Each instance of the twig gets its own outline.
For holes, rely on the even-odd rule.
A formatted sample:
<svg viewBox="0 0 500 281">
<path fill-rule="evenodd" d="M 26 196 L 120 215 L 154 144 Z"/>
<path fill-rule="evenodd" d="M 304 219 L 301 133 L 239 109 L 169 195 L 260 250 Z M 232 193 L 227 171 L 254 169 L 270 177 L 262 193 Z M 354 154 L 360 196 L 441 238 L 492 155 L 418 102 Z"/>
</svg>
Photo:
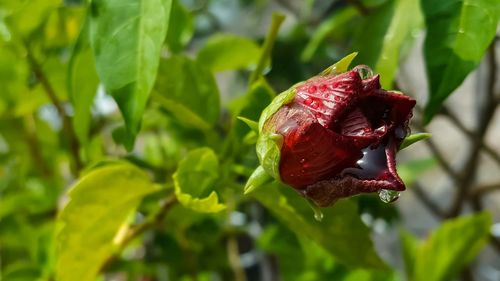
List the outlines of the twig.
<svg viewBox="0 0 500 281">
<path fill-rule="evenodd" d="M 24 125 L 25 137 L 31 156 L 38 170 L 43 177 L 47 178 L 51 176 L 52 172 L 47 164 L 41 153 L 39 145 L 37 136 L 35 132 L 33 116 L 27 116 L 24 121 Z"/>
<path fill-rule="evenodd" d="M 149 229 L 153 228 L 162 223 L 169 210 L 178 202 L 176 196 L 171 194 L 163 203 L 161 207 L 155 215 L 149 219 L 147 219 L 143 222 L 129 229 L 122 240 L 120 241 L 115 254 L 111 256 L 105 261 L 101 267 L 101 272 L 105 271 L 111 264 L 114 261 L 118 258 L 121 253 L 129 243 Z"/>
<path fill-rule="evenodd" d="M 466 159 L 464 167 L 461 170 L 460 176 L 458 180 L 457 192 L 447 217 L 457 217 L 460 213 L 464 202 L 467 198 L 468 191 L 475 179 L 479 158 L 481 145 L 479 141 L 483 139 L 487 131 L 489 125 L 494 115 L 497 105 L 494 101 L 494 86 L 497 78 L 496 57 L 494 44 L 491 44 L 489 50 L 489 61 L 490 71 L 488 79 L 488 88 L 485 99 L 482 102 L 482 108 L 479 108 L 478 113 L 478 125 L 475 134 L 476 138 L 470 140 L 472 141 L 472 146 Z"/>
<path fill-rule="evenodd" d="M 249 81 L 249 86 L 256 81 L 262 74 L 264 70 L 271 55 L 272 49 L 278 33 L 280 27 L 285 18 L 285 16 L 276 12 L 272 17 L 272 22 L 263 45 L 261 55 L 258 62 L 257 67 L 251 75 Z"/>
<path fill-rule="evenodd" d="M 439 208 L 437 204 L 435 204 L 433 200 L 428 196 L 422 187 L 418 182 L 415 182 L 412 187 L 411 189 L 415 194 L 420 201 L 439 219 L 443 219 L 446 216 L 444 212 Z"/>
<path fill-rule="evenodd" d="M 496 183 L 492 184 L 487 184 L 479 186 L 471 190 L 470 195 L 473 196 L 481 196 L 487 193 L 493 192 L 496 191 L 500 191 L 500 183 Z"/>
<path fill-rule="evenodd" d="M 33 54 L 29 47 L 29 43 L 25 43 L 25 47 L 27 52 L 27 58 L 31 68 L 37 79 L 41 84 L 47 95 L 56 109 L 59 116 L 62 121 L 63 129 L 64 133 L 68 139 L 70 153 L 71 153 L 73 162 L 72 169 L 73 176 L 74 174 L 76 177 L 83 166 L 80 156 L 79 151 L 79 143 L 74 131 L 71 121 L 68 116 L 63 106 L 50 82 L 44 72 L 41 66 L 36 59 Z"/>
<path fill-rule="evenodd" d="M 443 116 L 447 117 L 453 124 L 469 138 L 479 142 L 482 148 L 496 163 L 496 164 L 500 166 L 500 154 L 498 153 L 481 139 L 478 139 L 476 135 L 471 131 L 467 128 L 464 125 L 457 117 L 456 115 L 445 106 L 443 106 L 442 111 Z"/>
<path fill-rule="evenodd" d="M 433 155 L 442 169 L 447 173 L 450 178 L 454 179 L 458 177 L 458 175 L 455 170 L 451 168 L 450 164 L 448 163 L 446 159 L 432 139 L 433 138 L 428 138 L 424 140 L 426 144 L 431 151 Z M 426 131 L 426 129 L 421 125 L 420 124 L 416 124 L 417 129 L 421 131 Z"/>
</svg>

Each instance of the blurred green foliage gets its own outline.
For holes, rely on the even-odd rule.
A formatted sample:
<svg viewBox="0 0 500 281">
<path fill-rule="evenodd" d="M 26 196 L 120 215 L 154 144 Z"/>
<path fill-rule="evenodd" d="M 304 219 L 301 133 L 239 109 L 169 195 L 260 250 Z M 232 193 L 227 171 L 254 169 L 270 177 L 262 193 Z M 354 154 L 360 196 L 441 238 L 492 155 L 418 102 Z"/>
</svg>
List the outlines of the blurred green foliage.
<svg viewBox="0 0 500 281">
<path fill-rule="evenodd" d="M 371 241 L 372 226 L 363 224 L 361 214 L 392 223 L 398 220 L 396 208 L 367 196 L 344 200 L 325 210 L 323 222 L 315 221 L 307 202 L 290 189 L 275 183 L 263 187 L 250 196 L 243 196 L 244 183 L 258 163 L 253 144 L 257 136 L 237 116 L 256 121 L 277 92 L 318 73 L 350 52 L 359 51 L 355 64 L 368 64 L 381 74 L 383 86 L 393 88 L 398 67 L 418 36 L 425 28 L 425 61 L 431 92 L 425 111 L 429 122 L 443 102 L 478 64 L 494 36 L 500 14 L 500 5 L 494 0 L 469 1 L 459 0 L 428 1 L 420 0 L 305 1 L 153 0 L 0 0 L 0 279 L 8 281 L 43 280 L 157 280 L 261 280 L 265 274 L 272 280 L 401 280 L 405 273 L 383 261 Z M 472 261 L 487 240 L 491 220 L 487 213 L 444 223 L 422 245 L 409 233 L 400 236 L 408 280 L 450 280 Z M 434 164 L 433 159 L 415 159 L 401 166 L 402 176 L 408 185 Z M 286 6 L 287 18 L 281 30 L 275 21 L 275 42 L 265 35 L 272 18 L 270 12 L 280 5 Z"/>
</svg>

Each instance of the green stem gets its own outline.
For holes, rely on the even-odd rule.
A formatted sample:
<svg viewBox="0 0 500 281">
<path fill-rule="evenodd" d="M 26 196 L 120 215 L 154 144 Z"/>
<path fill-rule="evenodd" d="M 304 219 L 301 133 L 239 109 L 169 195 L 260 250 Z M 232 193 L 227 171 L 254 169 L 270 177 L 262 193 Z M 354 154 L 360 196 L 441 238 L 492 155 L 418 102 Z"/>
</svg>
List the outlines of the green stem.
<svg viewBox="0 0 500 281">
<path fill-rule="evenodd" d="M 274 13 L 272 17 L 272 22 L 269 30 L 266 36 L 262 49 L 261 55 L 258 62 L 257 66 L 255 70 L 252 74 L 249 80 L 249 85 L 253 84 L 262 74 L 265 68 L 270 57 L 273 46 L 275 41 L 277 37 L 278 31 L 281 25 L 285 18 L 283 14 L 278 13 Z"/>
</svg>

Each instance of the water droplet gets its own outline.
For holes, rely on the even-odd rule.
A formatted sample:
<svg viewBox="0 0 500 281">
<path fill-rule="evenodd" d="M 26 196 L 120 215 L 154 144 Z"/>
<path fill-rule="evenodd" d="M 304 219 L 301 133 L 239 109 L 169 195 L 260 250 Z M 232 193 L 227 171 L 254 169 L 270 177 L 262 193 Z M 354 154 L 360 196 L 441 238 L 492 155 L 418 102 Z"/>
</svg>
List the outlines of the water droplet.
<svg viewBox="0 0 500 281">
<path fill-rule="evenodd" d="M 306 105 L 310 105 L 313 101 L 311 98 L 306 98 L 308 99 L 304 100 L 304 104 Z"/>
<path fill-rule="evenodd" d="M 319 91 L 323 91 L 322 92 L 327 90 L 327 85 L 323 84 L 324 85 L 320 85 L 319 89 L 321 90 Z"/>
<path fill-rule="evenodd" d="M 303 163 L 307 160 L 304 158 L 303 158 L 298 162 Z"/>
<path fill-rule="evenodd" d="M 383 189 L 378 192 L 380 200 L 385 203 L 390 203 L 396 201 L 400 196 L 400 192 L 391 190 Z"/>
<path fill-rule="evenodd" d="M 317 87 L 315 86 L 311 86 L 308 90 L 309 93 L 312 94 L 316 92 L 317 91 Z"/>
<path fill-rule="evenodd" d="M 312 108 L 317 109 L 319 106 L 319 104 L 315 101 L 314 100 L 311 104 L 311 106 Z"/>
<path fill-rule="evenodd" d="M 355 68 L 359 74 L 359 75 L 363 80 L 372 77 L 374 74 L 371 68 L 365 65 L 360 65 L 356 67 Z"/>
<path fill-rule="evenodd" d="M 341 101 L 341 97 L 337 96 L 335 96 L 334 99 L 334 101 L 339 102 Z"/>
<path fill-rule="evenodd" d="M 315 220 L 321 222 L 324 216 L 324 214 L 320 211 L 316 211 L 315 210 L 314 215 Z"/>
</svg>

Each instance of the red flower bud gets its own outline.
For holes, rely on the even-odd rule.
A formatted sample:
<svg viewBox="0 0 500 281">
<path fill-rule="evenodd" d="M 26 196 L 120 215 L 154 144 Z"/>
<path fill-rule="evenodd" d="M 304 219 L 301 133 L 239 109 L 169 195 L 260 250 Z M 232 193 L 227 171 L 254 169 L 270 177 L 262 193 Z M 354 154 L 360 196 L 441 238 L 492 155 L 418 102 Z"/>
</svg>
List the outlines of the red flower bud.
<svg viewBox="0 0 500 281">
<path fill-rule="evenodd" d="M 294 95 L 288 95 L 287 100 L 265 120 L 261 120 L 261 137 L 260 141 L 265 149 L 269 150 L 269 136 L 275 136 L 276 146 L 279 150 L 278 160 L 279 179 L 297 190 L 320 206 L 328 206 L 339 198 L 384 190 L 403 191 L 405 187 L 396 170 L 395 155 L 408 130 L 408 122 L 412 115 L 412 109 L 415 105 L 415 100 L 400 93 L 381 89 L 378 75 L 363 78 L 360 73 L 371 70 L 365 66 L 357 66 L 353 70 L 339 74 L 328 74 L 314 77 L 290 89 Z M 259 156 L 265 170 L 266 156 L 258 148 Z"/>
</svg>

